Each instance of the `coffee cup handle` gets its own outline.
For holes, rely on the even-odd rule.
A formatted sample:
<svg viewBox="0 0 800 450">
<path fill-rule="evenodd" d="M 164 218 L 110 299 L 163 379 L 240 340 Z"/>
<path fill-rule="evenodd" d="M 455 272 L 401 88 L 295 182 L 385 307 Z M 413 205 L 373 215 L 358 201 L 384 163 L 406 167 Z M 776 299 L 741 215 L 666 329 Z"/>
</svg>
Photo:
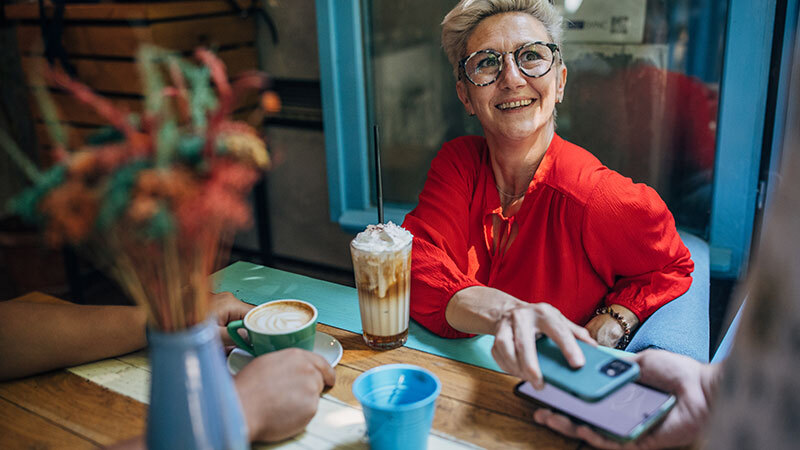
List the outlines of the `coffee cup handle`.
<svg viewBox="0 0 800 450">
<path fill-rule="evenodd" d="M 229 335 L 238 347 L 249 352 L 252 356 L 257 356 L 254 349 L 253 345 L 244 340 L 239 334 L 238 330 L 243 328 L 245 329 L 243 320 L 237 320 L 230 322 L 227 326 L 227 330 Z"/>
</svg>

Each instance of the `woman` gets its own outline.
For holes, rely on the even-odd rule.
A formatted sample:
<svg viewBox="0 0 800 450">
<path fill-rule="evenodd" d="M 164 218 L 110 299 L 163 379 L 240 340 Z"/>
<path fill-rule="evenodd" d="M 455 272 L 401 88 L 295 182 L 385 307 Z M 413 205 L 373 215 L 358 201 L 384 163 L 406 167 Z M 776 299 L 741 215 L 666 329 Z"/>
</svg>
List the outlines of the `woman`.
<svg viewBox="0 0 800 450">
<path fill-rule="evenodd" d="M 443 20 L 442 43 L 457 76 L 457 93 L 468 114 L 477 116 L 486 137 L 467 136 L 446 143 L 432 163 L 418 206 L 407 217 L 403 225 L 415 235 L 412 265 L 412 317 L 433 332 L 446 337 L 464 337 L 476 334 L 494 334 L 493 356 L 503 370 L 542 387 L 535 350 L 535 335 L 541 332 L 553 338 L 574 368 L 585 362 L 575 340 L 624 346 L 631 332 L 656 309 L 688 290 L 694 263 L 678 235 L 670 212 L 655 191 L 608 169 L 586 151 L 561 139 L 555 132 L 555 105 L 562 100 L 568 73 L 559 49 L 562 18 L 547 0 L 462 0 Z"/>
</svg>

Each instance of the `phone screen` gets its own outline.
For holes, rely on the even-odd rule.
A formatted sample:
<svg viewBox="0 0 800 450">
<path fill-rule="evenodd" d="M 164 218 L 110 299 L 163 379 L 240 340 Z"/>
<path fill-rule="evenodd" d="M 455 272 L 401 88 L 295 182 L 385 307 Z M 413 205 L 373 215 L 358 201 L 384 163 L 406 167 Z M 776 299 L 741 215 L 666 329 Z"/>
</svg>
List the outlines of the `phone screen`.
<svg viewBox="0 0 800 450">
<path fill-rule="evenodd" d="M 629 437 L 637 426 L 648 421 L 652 416 L 663 414 L 665 403 L 672 403 L 673 397 L 669 394 L 634 382 L 628 383 L 599 401 L 593 402 L 587 402 L 547 383 L 542 391 L 535 390 L 528 382 L 519 385 L 518 392 L 559 411 L 619 437 Z"/>
</svg>

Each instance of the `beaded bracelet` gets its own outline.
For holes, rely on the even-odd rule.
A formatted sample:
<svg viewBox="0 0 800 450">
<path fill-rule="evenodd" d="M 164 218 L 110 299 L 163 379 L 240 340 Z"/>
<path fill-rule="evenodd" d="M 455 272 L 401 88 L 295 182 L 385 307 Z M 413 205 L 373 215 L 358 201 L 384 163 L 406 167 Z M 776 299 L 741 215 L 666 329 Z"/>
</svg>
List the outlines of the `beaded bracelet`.
<svg viewBox="0 0 800 450">
<path fill-rule="evenodd" d="M 606 306 L 604 306 L 597 309 L 594 316 L 605 314 L 609 315 L 618 322 L 623 329 L 623 335 L 618 342 L 616 346 L 617 349 L 625 349 L 630 341 L 631 330 L 630 326 L 620 314 Z"/>
</svg>

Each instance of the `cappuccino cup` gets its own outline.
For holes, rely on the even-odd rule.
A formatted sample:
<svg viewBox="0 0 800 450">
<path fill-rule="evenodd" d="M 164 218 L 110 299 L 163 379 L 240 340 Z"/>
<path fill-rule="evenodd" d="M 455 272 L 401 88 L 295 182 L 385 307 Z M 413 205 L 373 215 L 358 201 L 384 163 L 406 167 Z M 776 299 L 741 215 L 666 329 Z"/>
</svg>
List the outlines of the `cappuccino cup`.
<svg viewBox="0 0 800 450">
<path fill-rule="evenodd" d="M 243 320 L 233 321 L 227 325 L 228 333 L 238 347 L 256 356 L 291 347 L 296 347 L 311 351 L 314 347 L 318 310 L 311 304 L 302 300 L 292 299 L 282 299 L 268 302 L 258 306 L 249 311 Z M 243 328 L 247 331 L 249 342 L 242 338 L 238 331 Z"/>
</svg>

